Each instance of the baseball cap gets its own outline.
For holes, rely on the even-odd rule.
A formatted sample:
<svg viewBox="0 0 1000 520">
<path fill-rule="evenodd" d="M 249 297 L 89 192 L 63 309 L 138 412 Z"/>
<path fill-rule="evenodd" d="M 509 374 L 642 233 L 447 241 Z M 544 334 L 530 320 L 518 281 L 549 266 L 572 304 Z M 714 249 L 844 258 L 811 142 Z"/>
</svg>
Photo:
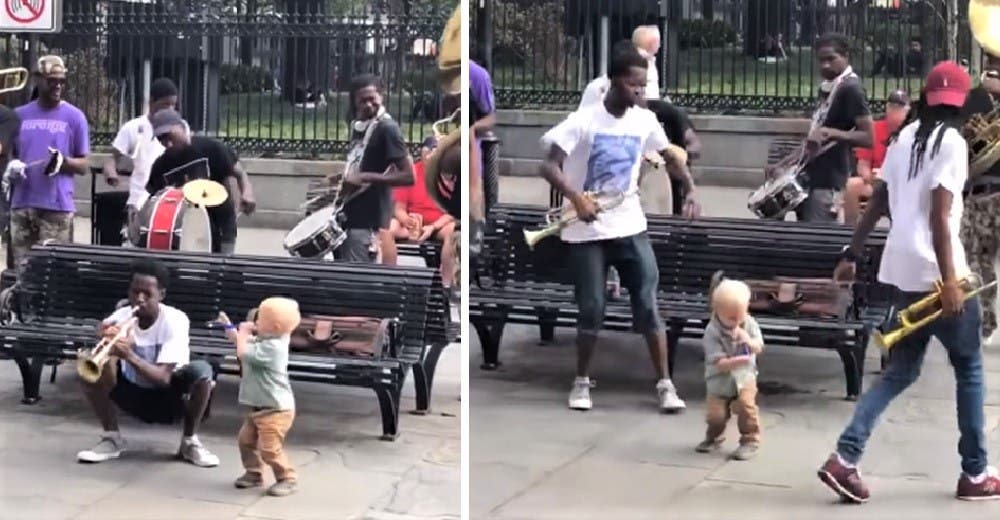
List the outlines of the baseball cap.
<svg viewBox="0 0 1000 520">
<path fill-rule="evenodd" d="M 945 61 L 939 63 L 931 70 L 926 79 L 926 98 L 928 106 L 944 105 L 958 107 L 962 107 L 965 103 L 968 93 L 971 88 L 971 79 L 966 71 L 958 64 L 952 61 Z"/>
<path fill-rule="evenodd" d="M 900 90 L 896 90 L 891 92 L 887 98 L 887 103 L 904 106 L 908 106 L 910 104 L 910 100 L 909 96 L 906 91 Z"/>
<path fill-rule="evenodd" d="M 151 119 L 151 123 L 153 127 L 154 135 L 158 137 L 168 133 L 176 126 L 183 126 L 186 124 L 184 120 L 178 112 L 172 109 L 166 109 L 156 112 Z"/>
<path fill-rule="evenodd" d="M 65 63 L 61 57 L 54 55 L 47 55 L 38 59 L 37 66 L 37 72 L 43 76 L 48 77 L 57 76 L 65 76 L 66 72 Z"/>
</svg>

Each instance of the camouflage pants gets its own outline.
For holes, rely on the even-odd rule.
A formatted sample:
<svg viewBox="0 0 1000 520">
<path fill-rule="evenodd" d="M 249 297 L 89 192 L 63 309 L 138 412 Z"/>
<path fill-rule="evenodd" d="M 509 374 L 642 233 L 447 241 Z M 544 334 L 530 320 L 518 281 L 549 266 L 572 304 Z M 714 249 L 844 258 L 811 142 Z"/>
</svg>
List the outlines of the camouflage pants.
<svg viewBox="0 0 1000 520">
<path fill-rule="evenodd" d="M 11 248 L 14 265 L 20 268 L 22 262 L 32 246 L 50 239 L 68 243 L 72 241 L 72 231 L 73 213 L 44 210 L 29 208 L 23 208 L 11 211 Z"/>
<path fill-rule="evenodd" d="M 965 249 L 970 268 L 975 273 L 980 275 L 985 285 L 996 279 L 995 265 L 1000 249 L 1000 193 L 979 196 L 970 196 L 965 199 L 960 235 Z M 981 306 L 983 314 L 982 324 L 983 328 L 983 337 L 989 337 L 997 326 L 997 309 L 995 292 L 988 291 Z"/>
</svg>

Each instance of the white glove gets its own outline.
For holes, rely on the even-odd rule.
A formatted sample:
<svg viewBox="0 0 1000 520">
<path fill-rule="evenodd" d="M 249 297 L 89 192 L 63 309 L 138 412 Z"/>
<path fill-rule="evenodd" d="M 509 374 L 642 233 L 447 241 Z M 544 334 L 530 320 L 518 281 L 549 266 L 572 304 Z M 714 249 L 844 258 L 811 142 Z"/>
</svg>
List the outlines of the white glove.
<svg viewBox="0 0 1000 520">
<path fill-rule="evenodd" d="M 25 175 L 26 164 L 17 159 L 12 159 L 8 164 L 4 176 L 13 180 L 16 179 L 23 179 Z"/>
</svg>

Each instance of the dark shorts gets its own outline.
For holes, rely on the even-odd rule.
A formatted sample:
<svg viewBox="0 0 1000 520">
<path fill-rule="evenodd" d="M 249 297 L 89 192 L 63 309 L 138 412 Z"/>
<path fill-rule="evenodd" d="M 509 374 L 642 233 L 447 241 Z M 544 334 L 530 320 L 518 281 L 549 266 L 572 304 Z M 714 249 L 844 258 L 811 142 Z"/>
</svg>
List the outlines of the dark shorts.
<svg viewBox="0 0 1000 520">
<path fill-rule="evenodd" d="M 155 424 L 173 424 L 184 415 L 184 406 L 183 397 L 190 392 L 191 387 L 199 380 L 213 380 L 213 370 L 210 364 L 202 360 L 195 360 L 176 370 L 172 375 L 169 388 L 148 388 L 139 386 L 125 378 L 119 368 L 116 385 L 111 391 L 110 398 L 120 409 L 146 423 Z"/>
<path fill-rule="evenodd" d="M 575 294 L 579 312 L 577 327 L 579 332 L 595 334 L 602 328 L 605 312 L 607 294 L 606 285 L 608 267 L 613 266 L 619 273 L 622 286 L 628 289 L 633 316 L 633 328 L 635 332 L 646 334 L 664 331 L 664 324 L 657 307 L 657 292 L 659 277 L 657 262 L 647 234 L 644 232 L 633 236 L 591 242 L 570 244 L 575 282 Z"/>
</svg>

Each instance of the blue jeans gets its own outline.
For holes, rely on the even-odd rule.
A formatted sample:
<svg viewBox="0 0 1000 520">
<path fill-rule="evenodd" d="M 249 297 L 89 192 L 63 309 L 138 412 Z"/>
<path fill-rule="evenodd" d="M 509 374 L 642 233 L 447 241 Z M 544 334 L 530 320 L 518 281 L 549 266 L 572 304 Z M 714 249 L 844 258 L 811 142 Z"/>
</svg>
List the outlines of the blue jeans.
<svg viewBox="0 0 1000 520">
<path fill-rule="evenodd" d="M 977 297 L 966 301 L 962 314 L 952 318 L 941 318 L 897 343 L 890 351 L 888 367 L 880 379 L 862 395 L 856 406 L 852 420 L 840 436 L 837 446 L 838 455 L 855 465 L 860 459 L 877 420 L 893 399 L 918 379 L 928 343 L 932 336 L 937 337 L 947 351 L 956 378 L 956 403 L 960 438 L 958 447 L 963 471 L 969 475 L 980 475 L 987 468 L 987 455 L 984 430 L 984 387 L 980 329 L 981 325 L 980 305 Z M 916 293 L 898 293 L 895 302 L 897 311 L 927 295 Z"/>
<path fill-rule="evenodd" d="M 629 237 L 570 244 L 570 256 L 575 279 L 575 296 L 579 312 L 577 329 L 580 333 L 597 334 L 603 324 L 607 296 L 606 287 L 608 267 L 613 265 L 620 274 L 622 286 L 628 289 L 633 313 L 633 330 L 643 334 L 662 332 L 666 329 L 657 309 L 657 289 L 659 281 L 659 274 L 655 256 L 647 234 L 643 232 Z"/>
</svg>

